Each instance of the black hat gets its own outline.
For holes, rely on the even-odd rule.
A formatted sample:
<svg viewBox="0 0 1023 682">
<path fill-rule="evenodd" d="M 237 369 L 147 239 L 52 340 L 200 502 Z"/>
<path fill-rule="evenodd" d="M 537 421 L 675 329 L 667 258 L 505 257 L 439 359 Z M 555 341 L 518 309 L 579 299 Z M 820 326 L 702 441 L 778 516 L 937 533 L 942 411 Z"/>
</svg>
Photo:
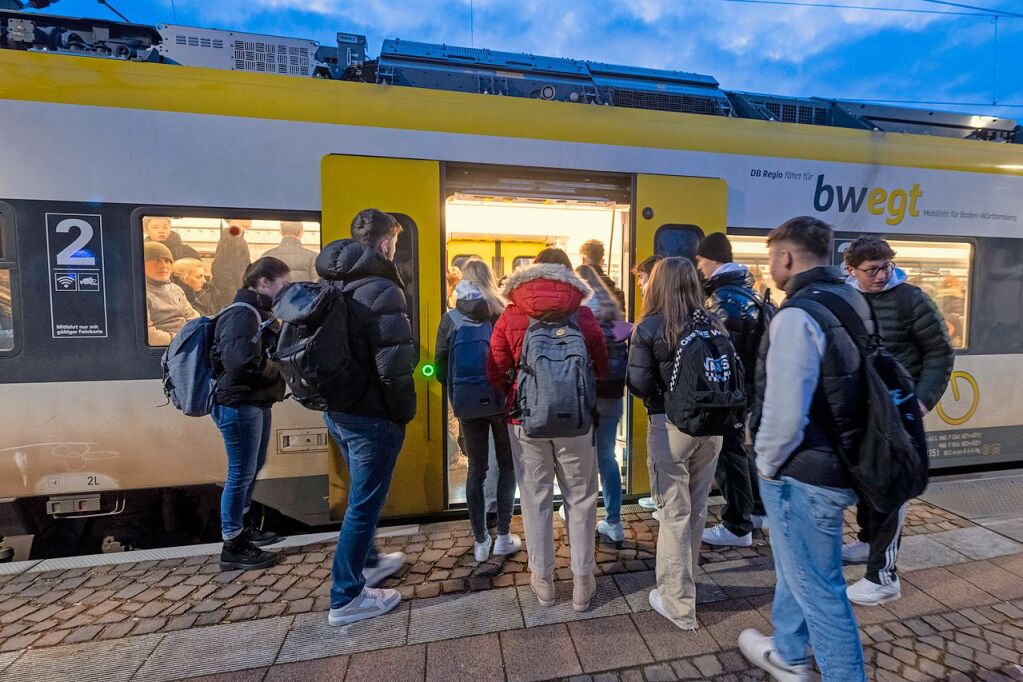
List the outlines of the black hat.
<svg viewBox="0 0 1023 682">
<path fill-rule="evenodd" d="M 728 263 L 733 261 L 732 248 L 730 243 L 725 234 L 720 232 L 707 235 L 700 242 L 697 249 L 697 255 L 704 258 L 722 263 Z"/>
</svg>

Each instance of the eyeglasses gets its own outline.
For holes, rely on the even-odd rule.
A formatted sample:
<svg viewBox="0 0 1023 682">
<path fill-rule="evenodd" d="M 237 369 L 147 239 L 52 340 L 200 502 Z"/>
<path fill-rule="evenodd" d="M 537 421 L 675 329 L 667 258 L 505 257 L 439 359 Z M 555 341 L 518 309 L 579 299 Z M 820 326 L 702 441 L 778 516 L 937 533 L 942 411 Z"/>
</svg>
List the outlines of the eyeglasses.
<svg viewBox="0 0 1023 682">
<path fill-rule="evenodd" d="M 864 269 L 857 267 L 853 268 L 862 272 L 870 278 L 874 278 L 881 274 L 889 275 L 895 270 L 895 264 L 892 262 L 888 262 L 884 265 L 879 267 L 875 267 Z"/>
</svg>

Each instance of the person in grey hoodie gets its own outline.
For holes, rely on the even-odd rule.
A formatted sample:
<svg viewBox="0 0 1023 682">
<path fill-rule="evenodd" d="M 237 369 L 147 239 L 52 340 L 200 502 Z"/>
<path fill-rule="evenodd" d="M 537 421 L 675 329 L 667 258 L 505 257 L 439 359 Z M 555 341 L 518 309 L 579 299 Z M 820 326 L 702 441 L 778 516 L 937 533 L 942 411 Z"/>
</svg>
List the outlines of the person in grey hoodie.
<svg viewBox="0 0 1023 682">
<path fill-rule="evenodd" d="M 739 649 L 753 664 L 769 672 L 777 680 L 808 680 L 808 649 L 810 645 L 824 681 L 867 682 L 864 659 L 856 617 L 846 596 L 841 557 L 844 510 L 858 499 L 839 453 L 856 447 L 865 426 L 865 386 L 860 348 L 832 310 L 842 306 L 860 318 L 869 331 L 874 329 L 869 306 L 861 294 L 845 285 L 841 270 L 829 266 L 833 236 L 832 228 L 818 219 L 804 216 L 791 219 L 769 233 L 768 244 L 771 276 L 789 298 L 770 322 L 767 338 L 761 345 L 753 410 L 756 460 L 761 494 L 769 522 L 777 580 L 772 611 L 773 637 L 749 628 L 739 636 Z"/>
<path fill-rule="evenodd" d="M 933 301 L 920 288 L 908 283 L 906 274 L 894 265 L 895 252 L 887 242 L 877 237 L 860 237 L 851 243 L 844 256 L 848 284 L 865 295 L 872 305 L 883 344 L 908 370 L 914 381 L 917 399 L 924 414 L 934 408 L 947 387 L 953 366 L 954 355 L 944 318 Z M 847 593 L 850 600 L 863 606 L 873 606 L 897 600 L 901 595 L 900 581 L 896 571 L 896 563 L 901 541 L 901 532 L 908 503 L 892 514 L 882 514 L 863 502 L 858 507 L 857 518 L 860 529 L 857 540 L 843 546 L 843 559 L 850 562 L 867 562 L 866 576 L 849 587 Z"/>
</svg>

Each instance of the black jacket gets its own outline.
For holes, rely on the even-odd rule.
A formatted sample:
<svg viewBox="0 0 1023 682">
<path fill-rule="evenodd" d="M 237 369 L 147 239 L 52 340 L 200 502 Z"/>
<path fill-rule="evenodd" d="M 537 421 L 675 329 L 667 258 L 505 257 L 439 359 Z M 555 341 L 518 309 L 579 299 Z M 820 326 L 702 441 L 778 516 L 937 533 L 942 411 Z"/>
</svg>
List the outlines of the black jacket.
<svg viewBox="0 0 1023 682">
<path fill-rule="evenodd" d="M 212 277 L 210 282 L 211 304 L 215 310 L 219 310 L 230 303 L 235 292 L 238 288 L 243 286 L 244 272 L 251 262 L 249 248 L 243 234 L 232 235 L 228 229 L 223 229 L 216 248 L 211 270 Z"/>
<path fill-rule="evenodd" d="M 286 385 L 276 368 L 267 358 L 267 350 L 276 347 L 277 333 L 276 324 L 266 325 L 260 333 L 260 324 L 250 310 L 238 306 L 227 311 L 217 318 L 211 355 L 211 360 L 216 378 L 215 391 L 215 404 L 235 407 L 244 406 L 255 406 L 266 407 L 283 400 L 286 390 Z M 247 289 L 239 289 L 233 301 L 249 304 L 257 309 L 263 322 L 271 320 L 272 301 L 269 297 Z"/>
<path fill-rule="evenodd" d="M 318 253 L 303 246 L 300 240 L 295 237 L 287 236 L 282 239 L 280 245 L 266 251 L 262 256 L 267 257 L 275 257 L 287 264 L 291 272 L 291 281 L 313 281 L 316 277 L 315 264 Z"/>
<path fill-rule="evenodd" d="M 591 265 L 597 272 L 603 282 L 613 294 L 621 307 L 624 310 L 626 306 L 625 301 L 625 296 L 624 292 L 613 279 L 608 276 L 600 265 Z"/>
<path fill-rule="evenodd" d="M 434 361 L 437 379 L 441 384 L 445 385 L 448 368 L 448 360 L 451 338 L 455 328 L 455 324 L 449 311 L 442 316 L 437 335 L 435 357 Z M 495 325 L 500 315 L 491 315 L 489 306 L 483 298 L 474 298 L 470 299 L 458 298 L 455 306 L 456 310 L 469 319 L 478 322 L 489 320 Z"/>
<path fill-rule="evenodd" d="M 200 260 L 200 255 L 193 247 L 183 242 L 179 234 L 172 230 L 166 240 L 161 243 L 169 248 L 175 261 L 185 258 Z M 152 241 L 148 236 L 144 241 Z"/>
<path fill-rule="evenodd" d="M 675 349 L 663 339 L 664 318 L 660 313 L 653 313 L 640 321 L 633 331 L 628 359 L 627 386 L 633 395 L 642 399 L 649 415 L 665 413 L 664 402 L 664 394 L 668 385 L 673 367 Z"/>
<path fill-rule="evenodd" d="M 416 414 L 416 398 L 413 373 L 418 360 L 417 348 L 413 337 L 402 280 L 394 264 L 377 251 L 359 242 L 345 239 L 329 243 L 320 253 L 316 261 L 317 274 L 324 279 L 342 282 L 348 310 L 349 346 L 355 361 L 369 370 L 369 377 L 361 397 L 344 411 L 356 415 L 386 419 L 398 424 L 407 424 Z"/>
<path fill-rule="evenodd" d="M 747 395 L 753 396 L 755 390 L 755 372 L 758 346 L 760 338 L 758 334 L 761 312 L 762 301 L 753 288 L 753 278 L 748 269 L 740 268 L 714 275 L 705 282 L 708 309 L 718 317 L 729 333 L 730 339 L 744 367 Z"/>
</svg>

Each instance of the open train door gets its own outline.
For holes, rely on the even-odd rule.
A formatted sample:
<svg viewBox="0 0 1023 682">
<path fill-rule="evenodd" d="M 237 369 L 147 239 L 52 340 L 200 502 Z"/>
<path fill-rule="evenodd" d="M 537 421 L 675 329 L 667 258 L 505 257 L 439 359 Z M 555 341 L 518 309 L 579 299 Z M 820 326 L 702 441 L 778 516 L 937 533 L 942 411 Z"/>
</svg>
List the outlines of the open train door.
<svg viewBox="0 0 1023 682">
<path fill-rule="evenodd" d="M 420 360 L 414 378 L 417 397 L 417 416 L 407 427 L 403 449 L 399 456 L 384 513 L 385 518 L 436 513 L 444 509 L 444 432 L 441 387 L 432 377 L 431 366 L 422 362 L 433 356 L 436 330 L 444 310 L 437 302 L 443 302 L 441 262 L 441 163 L 437 161 L 340 155 L 327 155 L 322 162 L 322 237 L 324 245 L 336 239 L 349 238 L 352 218 L 363 208 L 378 208 L 395 216 L 405 229 L 399 239 L 395 262 L 405 282 L 413 332 L 417 342 Z M 329 443 L 328 476 L 331 517 L 340 521 L 347 501 L 348 481 L 347 469 L 335 443 Z"/>
<path fill-rule="evenodd" d="M 726 231 L 727 187 L 724 179 L 640 174 L 635 174 L 633 193 L 634 200 L 632 245 L 633 266 L 655 254 L 662 256 L 685 256 L 695 261 L 696 248 L 700 238 L 709 233 Z M 650 490 L 646 445 L 647 417 L 642 401 L 634 399 L 632 406 L 632 427 L 631 442 L 633 446 L 627 473 L 627 490 L 630 495 L 647 495 Z M 637 278 L 633 277 L 633 321 L 638 320 L 643 306 Z"/>
</svg>

